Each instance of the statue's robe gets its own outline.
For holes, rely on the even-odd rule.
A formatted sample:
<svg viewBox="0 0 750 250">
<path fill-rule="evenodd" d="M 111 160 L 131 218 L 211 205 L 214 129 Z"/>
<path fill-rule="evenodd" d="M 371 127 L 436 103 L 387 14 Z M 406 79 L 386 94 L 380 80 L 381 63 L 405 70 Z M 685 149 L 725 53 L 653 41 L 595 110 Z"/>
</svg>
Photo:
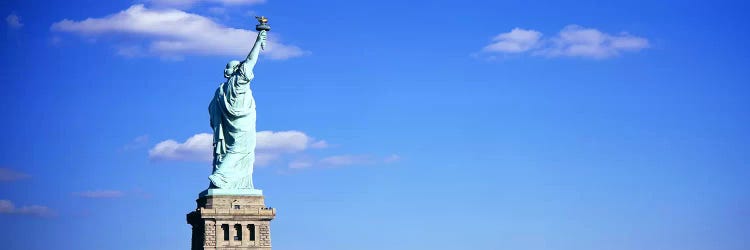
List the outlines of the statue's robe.
<svg viewBox="0 0 750 250">
<path fill-rule="evenodd" d="M 209 105 L 210 121 L 213 132 L 214 152 L 213 171 L 209 178 L 214 187 L 229 189 L 253 189 L 252 178 L 253 166 L 255 159 L 256 135 L 256 115 L 255 102 L 249 85 L 254 76 L 251 67 L 242 62 L 232 74 L 228 76 L 228 80 L 220 85 Z"/>
</svg>

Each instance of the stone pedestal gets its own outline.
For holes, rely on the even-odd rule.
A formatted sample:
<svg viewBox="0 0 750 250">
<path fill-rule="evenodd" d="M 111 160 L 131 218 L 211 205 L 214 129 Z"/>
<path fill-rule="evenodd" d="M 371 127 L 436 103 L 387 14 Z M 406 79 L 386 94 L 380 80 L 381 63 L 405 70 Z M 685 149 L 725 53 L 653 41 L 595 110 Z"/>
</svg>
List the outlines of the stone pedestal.
<svg viewBox="0 0 750 250">
<path fill-rule="evenodd" d="M 276 210 L 265 206 L 263 196 L 231 195 L 208 195 L 197 198 L 197 209 L 187 215 L 187 221 L 193 228 L 191 250 L 232 250 L 242 249 L 271 250 L 270 221 L 275 218 Z"/>
</svg>

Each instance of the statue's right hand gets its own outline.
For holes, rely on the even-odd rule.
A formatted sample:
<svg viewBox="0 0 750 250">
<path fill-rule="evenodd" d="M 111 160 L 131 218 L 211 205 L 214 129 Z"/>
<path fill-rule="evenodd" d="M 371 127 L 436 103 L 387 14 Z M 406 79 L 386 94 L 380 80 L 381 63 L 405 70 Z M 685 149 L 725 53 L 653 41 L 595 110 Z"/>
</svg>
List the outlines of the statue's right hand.
<svg viewBox="0 0 750 250">
<path fill-rule="evenodd" d="M 259 31 L 258 40 L 255 42 L 260 44 L 262 50 L 265 50 L 267 34 L 267 31 L 263 30 L 261 31 Z"/>
</svg>

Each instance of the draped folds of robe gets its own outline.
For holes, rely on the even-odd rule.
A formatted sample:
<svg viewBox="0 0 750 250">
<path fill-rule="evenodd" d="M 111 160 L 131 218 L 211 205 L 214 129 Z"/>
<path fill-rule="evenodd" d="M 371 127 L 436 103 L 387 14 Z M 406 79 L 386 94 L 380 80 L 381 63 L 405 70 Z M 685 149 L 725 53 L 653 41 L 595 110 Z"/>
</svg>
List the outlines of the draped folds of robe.
<svg viewBox="0 0 750 250">
<path fill-rule="evenodd" d="M 220 85 L 209 105 L 210 121 L 214 137 L 213 170 L 209 178 L 214 187 L 232 189 L 253 189 L 252 177 L 253 167 L 255 159 L 256 135 L 256 115 L 255 102 L 249 85 L 253 77 L 252 70 L 243 62 L 228 77 L 227 81 Z"/>
</svg>

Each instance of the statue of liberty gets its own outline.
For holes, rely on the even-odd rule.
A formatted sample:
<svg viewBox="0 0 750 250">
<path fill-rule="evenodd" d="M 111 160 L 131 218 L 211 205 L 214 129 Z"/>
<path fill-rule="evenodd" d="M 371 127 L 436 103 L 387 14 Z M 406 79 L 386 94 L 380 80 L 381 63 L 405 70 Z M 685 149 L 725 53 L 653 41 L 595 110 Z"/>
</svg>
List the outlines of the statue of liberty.
<svg viewBox="0 0 750 250">
<path fill-rule="evenodd" d="M 260 50 L 265 48 L 267 33 L 270 29 L 266 17 L 257 17 L 260 23 L 256 27 L 258 33 L 253 47 L 244 61 L 229 61 L 224 71 L 225 82 L 218 87 L 209 105 L 210 123 L 213 130 L 213 171 L 209 177 L 210 187 L 201 195 L 214 194 L 255 195 L 262 195 L 261 191 L 254 188 L 252 178 L 253 167 L 255 160 L 256 134 L 256 108 L 250 84 L 254 77 L 253 72 L 254 67 L 257 62 Z"/>
</svg>

